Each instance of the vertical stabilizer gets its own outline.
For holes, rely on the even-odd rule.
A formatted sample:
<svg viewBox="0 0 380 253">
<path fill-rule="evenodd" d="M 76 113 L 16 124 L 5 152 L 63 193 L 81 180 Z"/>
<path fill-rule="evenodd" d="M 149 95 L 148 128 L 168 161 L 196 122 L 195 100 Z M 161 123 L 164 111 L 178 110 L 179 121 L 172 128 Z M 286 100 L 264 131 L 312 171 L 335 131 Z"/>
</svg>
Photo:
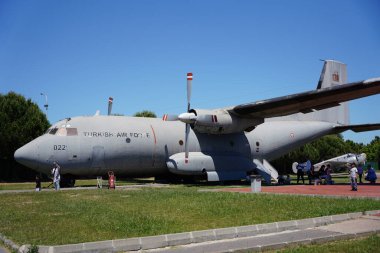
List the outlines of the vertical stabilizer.
<svg viewBox="0 0 380 253">
<path fill-rule="evenodd" d="M 346 64 L 337 61 L 329 60 L 325 60 L 318 84 L 317 89 L 325 88 L 342 84 L 347 83 L 347 77 Z"/>
<path fill-rule="evenodd" d="M 347 83 L 347 73 L 346 64 L 337 61 L 331 60 L 325 60 L 324 64 L 317 87 L 317 89 L 322 89 L 339 85 Z M 331 108 L 323 110 L 317 113 L 319 120 L 340 124 L 349 124 L 349 113 L 348 102 L 343 102 L 338 106 Z"/>
</svg>

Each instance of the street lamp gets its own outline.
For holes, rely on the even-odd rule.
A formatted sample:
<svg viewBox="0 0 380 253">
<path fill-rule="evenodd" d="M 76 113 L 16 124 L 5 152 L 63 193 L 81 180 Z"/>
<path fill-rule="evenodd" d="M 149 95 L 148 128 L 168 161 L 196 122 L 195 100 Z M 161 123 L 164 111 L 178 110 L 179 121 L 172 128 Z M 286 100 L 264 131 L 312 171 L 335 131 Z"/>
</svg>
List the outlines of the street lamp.
<svg viewBox="0 0 380 253">
<path fill-rule="evenodd" d="M 48 99 L 46 94 L 42 93 L 40 93 L 40 95 L 45 96 L 45 102 L 44 106 L 46 109 L 46 114 L 48 118 Z"/>
</svg>

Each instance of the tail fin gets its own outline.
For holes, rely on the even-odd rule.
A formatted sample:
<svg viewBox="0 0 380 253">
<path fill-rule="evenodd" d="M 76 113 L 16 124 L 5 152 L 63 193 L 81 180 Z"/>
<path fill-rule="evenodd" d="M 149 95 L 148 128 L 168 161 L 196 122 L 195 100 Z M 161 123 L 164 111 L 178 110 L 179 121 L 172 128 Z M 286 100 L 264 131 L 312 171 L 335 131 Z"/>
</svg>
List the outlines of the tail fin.
<svg viewBox="0 0 380 253">
<path fill-rule="evenodd" d="M 346 64 L 337 61 L 331 60 L 325 60 L 324 64 L 317 87 L 317 89 L 321 89 L 335 86 L 347 83 L 347 75 Z M 349 111 L 348 102 L 344 102 L 338 106 L 316 112 L 319 120 L 326 121 L 339 124 L 343 124 L 345 125 L 349 124 Z"/>
<path fill-rule="evenodd" d="M 339 62 L 331 60 L 326 60 L 325 59 L 324 64 L 318 84 L 317 89 L 325 88 L 342 84 L 347 83 L 347 77 L 346 64 Z"/>
</svg>

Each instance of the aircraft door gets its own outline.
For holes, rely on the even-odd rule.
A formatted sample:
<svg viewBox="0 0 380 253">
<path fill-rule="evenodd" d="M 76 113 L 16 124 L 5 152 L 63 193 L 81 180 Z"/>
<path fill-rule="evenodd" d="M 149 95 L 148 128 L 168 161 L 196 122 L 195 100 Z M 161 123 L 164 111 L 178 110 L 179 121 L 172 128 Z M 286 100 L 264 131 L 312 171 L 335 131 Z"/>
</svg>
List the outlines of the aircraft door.
<svg viewBox="0 0 380 253">
<path fill-rule="evenodd" d="M 79 139 L 74 137 L 69 139 L 67 143 L 67 151 L 68 161 L 74 162 L 78 161 L 79 157 L 79 153 L 80 149 L 79 144 Z"/>
<path fill-rule="evenodd" d="M 92 158 L 91 167 L 94 168 L 98 168 L 99 173 L 105 166 L 104 160 L 105 154 L 104 147 L 102 146 L 93 146 L 92 151 Z"/>
</svg>

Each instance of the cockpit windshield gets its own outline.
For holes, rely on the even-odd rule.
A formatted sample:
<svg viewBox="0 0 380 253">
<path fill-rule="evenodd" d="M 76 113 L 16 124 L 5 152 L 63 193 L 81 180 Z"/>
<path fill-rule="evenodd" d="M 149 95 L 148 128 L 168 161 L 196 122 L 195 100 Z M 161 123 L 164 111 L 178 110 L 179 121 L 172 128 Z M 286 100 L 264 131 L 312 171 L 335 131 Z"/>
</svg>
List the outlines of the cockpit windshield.
<svg viewBox="0 0 380 253">
<path fill-rule="evenodd" d="M 67 127 L 56 127 L 48 129 L 47 133 L 52 134 L 50 135 L 65 136 L 77 136 L 78 134 L 77 128 Z"/>
</svg>

